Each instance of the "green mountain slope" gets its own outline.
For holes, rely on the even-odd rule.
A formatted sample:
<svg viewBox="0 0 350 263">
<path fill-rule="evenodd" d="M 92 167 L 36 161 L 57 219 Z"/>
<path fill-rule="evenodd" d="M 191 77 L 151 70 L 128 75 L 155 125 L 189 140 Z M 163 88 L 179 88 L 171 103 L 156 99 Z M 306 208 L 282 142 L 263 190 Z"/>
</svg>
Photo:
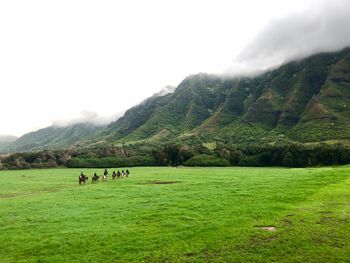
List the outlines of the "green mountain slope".
<svg viewBox="0 0 350 263">
<path fill-rule="evenodd" d="M 66 149 L 72 147 L 78 147 L 77 142 L 90 136 L 101 130 L 101 126 L 97 126 L 90 124 L 79 123 L 81 124 L 76 124 L 65 127 L 60 127 L 52 126 L 33 132 L 24 135 L 19 138 L 15 141 L 5 147 L 2 151 L 18 152 L 25 151 L 31 151 L 47 149 Z"/>
<path fill-rule="evenodd" d="M 9 135 L 0 135 L 0 152 L 7 148 L 9 145 L 17 139 L 18 139 L 18 137 Z"/>
<path fill-rule="evenodd" d="M 350 49 L 345 49 L 339 52 L 318 54 L 302 60 L 284 65 L 279 68 L 254 77 L 222 78 L 214 75 L 200 74 L 189 76 L 178 86 L 174 93 L 161 97 L 152 97 L 141 104 L 128 110 L 122 118 L 111 124 L 93 140 L 102 144 L 111 144 L 121 142 L 163 142 L 167 140 L 180 140 L 209 142 L 218 140 L 236 142 L 265 141 L 272 142 L 280 139 L 307 142 L 350 138 Z"/>
<path fill-rule="evenodd" d="M 67 127 L 49 127 L 23 136 L 6 147 L 11 151 L 22 151 L 48 149 L 78 148 L 83 149 L 96 149 L 123 144 L 134 145 L 157 145 L 169 142 L 180 142 L 186 145 L 205 145 L 209 148 L 215 148 L 215 143 L 233 144 L 291 142 L 301 142 L 342 141 L 350 139 L 350 47 L 338 52 L 317 54 L 299 61 L 291 62 L 280 67 L 257 76 L 223 77 L 201 73 L 185 78 L 174 91 L 172 87 L 167 87 L 167 91 L 156 94 L 126 112 L 123 117 L 105 127 L 97 127 L 86 124 L 78 124 Z"/>
</svg>

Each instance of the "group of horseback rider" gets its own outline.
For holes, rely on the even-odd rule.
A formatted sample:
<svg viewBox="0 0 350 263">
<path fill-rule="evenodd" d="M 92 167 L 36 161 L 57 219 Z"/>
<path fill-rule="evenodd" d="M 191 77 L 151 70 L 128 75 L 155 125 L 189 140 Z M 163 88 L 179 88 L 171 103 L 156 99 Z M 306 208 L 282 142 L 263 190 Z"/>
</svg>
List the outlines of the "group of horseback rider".
<svg viewBox="0 0 350 263">
<path fill-rule="evenodd" d="M 118 169 L 117 174 L 114 170 L 112 174 L 112 179 L 115 180 L 116 178 L 118 179 L 126 177 L 128 177 L 130 173 L 128 169 L 127 168 L 125 173 L 123 169 L 121 173 Z M 88 176 L 84 175 L 82 171 L 79 177 L 79 185 L 86 184 L 87 179 L 88 181 Z M 96 183 L 99 181 L 100 177 L 95 173 L 94 172 L 91 183 Z M 103 174 L 101 177 L 102 181 L 107 181 L 108 173 L 107 169 L 105 169 Z"/>
</svg>

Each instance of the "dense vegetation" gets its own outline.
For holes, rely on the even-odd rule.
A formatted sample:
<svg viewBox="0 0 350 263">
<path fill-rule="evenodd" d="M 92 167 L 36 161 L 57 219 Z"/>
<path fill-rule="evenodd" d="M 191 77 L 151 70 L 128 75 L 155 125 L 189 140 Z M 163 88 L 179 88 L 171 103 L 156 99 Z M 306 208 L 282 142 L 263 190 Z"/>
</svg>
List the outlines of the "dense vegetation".
<svg viewBox="0 0 350 263">
<path fill-rule="evenodd" d="M 86 186 L 78 186 L 79 169 L 62 169 L 11 171 L 1 171 L 0 198 L 0 259 L 1 263 L 62 262 L 252 262 L 316 262 L 321 263 L 350 262 L 350 208 L 349 203 L 350 167 L 336 167 L 297 169 L 273 168 L 167 168 L 161 167 L 131 168 L 129 178 L 90 184 L 91 178 Z M 89 177 L 95 172 L 102 175 L 103 169 L 83 169 Z M 266 231 L 261 227 L 275 227 L 275 231 Z"/>
<path fill-rule="evenodd" d="M 144 148 L 132 146 L 117 147 L 108 149 L 101 149 L 94 151 L 50 151 L 19 153 L 9 155 L 0 158 L 0 169 L 16 169 L 45 168 L 63 166 L 74 168 L 91 168 L 96 167 L 103 168 L 107 167 L 136 166 L 177 166 L 181 165 L 190 166 L 269 166 L 303 167 L 345 164 L 350 163 L 350 147 L 337 144 L 274 144 L 258 145 L 254 144 L 238 145 L 219 144 L 213 145 L 205 145 L 164 144 L 166 145 L 150 146 Z"/>
</svg>

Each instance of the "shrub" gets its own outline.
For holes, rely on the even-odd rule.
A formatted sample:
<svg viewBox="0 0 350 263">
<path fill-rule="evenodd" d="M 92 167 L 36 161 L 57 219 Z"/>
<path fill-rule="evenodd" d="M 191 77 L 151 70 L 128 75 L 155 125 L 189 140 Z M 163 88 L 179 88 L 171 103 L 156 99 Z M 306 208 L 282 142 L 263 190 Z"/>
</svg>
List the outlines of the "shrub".
<svg viewBox="0 0 350 263">
<path fill-rule="evenodd" d="M 156 161 L 152 157 L 144 156 L 134 156 L 130 157 L 115 157 L 93 158 L 80 158 L 76 157 L 69 160 L 67 166 L 71 168 L 105 168 L 122 167 L 143 166 L 147 166 L 156 165 Z"/>
<path fill-rule="evenodd" d="M 184 163 L 183 165 L 188 166 L 230 166 L 230 164 L 228 160 L 222 158 L 218 158 L 214 156 L 206 154 L 200 154 L 194 156 L 185 162 Z"/>
<path fill-rule="evenodd" d="M 240 160 L 239 159 L 238 166 L 265 166 L 265 165 L 262 161 L 261 155 L 251 155 L 249 156 L 243 156 Z"/>
</svg>

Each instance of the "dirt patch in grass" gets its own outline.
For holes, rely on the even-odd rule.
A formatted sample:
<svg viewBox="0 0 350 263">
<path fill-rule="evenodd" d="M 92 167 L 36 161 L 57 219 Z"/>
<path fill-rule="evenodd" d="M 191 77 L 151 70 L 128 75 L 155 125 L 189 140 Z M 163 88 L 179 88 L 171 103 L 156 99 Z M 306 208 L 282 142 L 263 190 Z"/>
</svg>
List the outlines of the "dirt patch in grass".
<svg viewBox="0 0 350 263">
<path fill-rule="evenodd" d="M 30 191 L 32 192 L 26 192 L 8 193 L 0 194 L 0 199 L 13 198 L 25 196 L 31 196 L 49 193 L 54 193 L 59 192 L 64 190 L 76 188 L 77 187 L 67 186 L 64 186 L 60 187 L 48 187 L 40 189 L 36 189 Z"/>
<path fill-rule="evenodd" d="M 294 218 L 294 214 L 287 214 L 285 218 L 282 219 L 282 224 L 285 226 L 292 226 L 293 224 Z"/>
<path fill-rule="evenodd" d="M 333 212 L 331 211 L 321 211 L 317 213 L 321 214 L 333 214 Z"/>
<path fill-rule="evenodd" d="M 335 219 L 334 217 L 326 216 L 322 217 L 315 223 L 318 224 L 325 224 L 329 223 L 328 224 L 333 222 Z"/>
<path fill-rule="evenodd" d="M 116 198 L 116 196 L 112 195 L 108 196 L 97 196 L 93 198 L 95 199 L 103 199 Z"/>
<path fill-rule="evenodd" d="M 143 183 L 144 184 L 174 184 L 180 182 L 178 181 L 169 181 L 153 180 L 148 180 Z"/>
<path fill-rule="evenodd" d="M 276 227 L 272 226 L 255 226 L 256 229 L 259 229 L 272 232 L 276 232 L 277 228 L 276 230 Z"/>
<path fill-rule="evenodd" d="M 20 196 L 25 195 L 24 193 L 10 193 L 6 194 L 0 194 L 0 199 L 5 198 L 3 199 L 8 198 L 12 198 Z"/>
<path fill-rule="evenodd" d="M 282 220 L 282 224 L 285 226 L 289 226 L 293 225 L 293 221 L 290 219 L 286 218 Z"/>
</svg>

